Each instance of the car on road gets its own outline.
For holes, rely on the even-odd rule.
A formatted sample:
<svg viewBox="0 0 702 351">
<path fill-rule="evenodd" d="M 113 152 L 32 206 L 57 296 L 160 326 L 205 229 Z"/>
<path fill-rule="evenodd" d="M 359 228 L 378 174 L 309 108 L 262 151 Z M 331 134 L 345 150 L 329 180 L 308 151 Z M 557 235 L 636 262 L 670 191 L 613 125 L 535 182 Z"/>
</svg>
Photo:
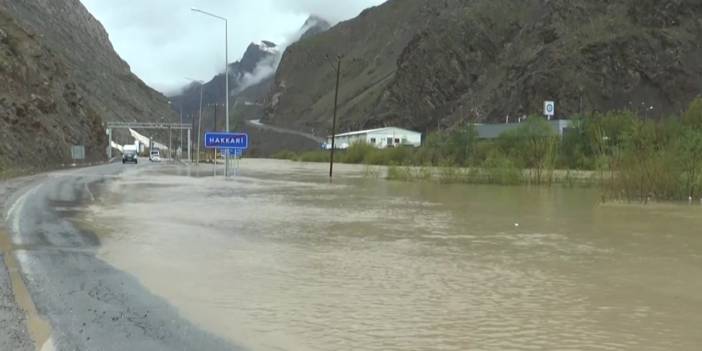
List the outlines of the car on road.
<svg viewBox="0 0 702 351">
<path fill-rule="evenodd" d="M 161 160 L 160 155 L 160 151 L 156 149 L 150 151 L 149 160 L 153 162 L 160 162 Z"/>
<path fill-rule="evenodd" d="M 125 151 L 122 158 L 122 162 L 123 164 L 127 163 L 131 163 L 138 164 L 138 156 L 136 152 L 134 151 Z"/>
</svg>

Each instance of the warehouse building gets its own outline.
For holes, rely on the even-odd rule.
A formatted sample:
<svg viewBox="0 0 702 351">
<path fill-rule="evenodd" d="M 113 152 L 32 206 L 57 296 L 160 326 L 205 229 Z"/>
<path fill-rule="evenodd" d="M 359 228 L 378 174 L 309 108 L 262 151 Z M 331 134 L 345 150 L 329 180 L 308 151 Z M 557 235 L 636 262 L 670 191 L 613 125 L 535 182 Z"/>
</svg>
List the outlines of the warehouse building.
<svg viewBox="0 0 702 351">
<path fill-rule="evenodd" d="M 369 130 L 350 132 L 336 135 L 335 144 L 336 149 L 348 149 L 352 144 L 363 142 L 381 149 L 404 146 L 418 147 L 421 146 L 421 141 L 422 137 L 421 133 L 396 127 L 388 127 L 384 128 L 374 129 Z M 325 149 L 331 149 L 332 138 L 329 136 L 327 142 L 324 146 Z"/>
<path fill-rule="evenodd" d="M 510 131 L 515 130 L 523 126 L 523 123 L 510 123 L 506 124 L 474 124 L 478 137 L 482 139 L 495 139 L 504 133 Z M 551 127 L 555 135 L 561 137 L 573 126 L 572 121 L 568 120 L 553 120 L 548 122 L 549 126 Z"/>
</svg>

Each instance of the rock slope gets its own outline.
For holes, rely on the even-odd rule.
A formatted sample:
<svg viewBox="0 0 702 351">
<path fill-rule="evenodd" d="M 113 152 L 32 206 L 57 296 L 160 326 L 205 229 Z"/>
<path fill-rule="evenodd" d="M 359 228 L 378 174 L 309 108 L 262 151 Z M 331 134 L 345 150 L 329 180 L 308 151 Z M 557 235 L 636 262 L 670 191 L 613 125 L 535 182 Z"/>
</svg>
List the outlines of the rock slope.
<svg viewBox="0 0 702 351">
<path fill-rule="evenodd" d="M 105 138 L 104 123 L 108 121 L 140 121 L 175 120 L 175 115 L 171 110 L 165 97 L 147 86 L 131 72 L 129 66 L 116 54 L 102 25 L 90 15 L 79 0 L 0 0 L 0 77 L 3 83 L 0 87 L 0 167 L 46 168 L 70 162 L 70 145 L 85 145 L 88 161 L 95 161 L 105 159 L 107 142 Z"/>
<path fill-rule="evenodd" d="M 679 112 L 702 90 L 702 5 L 699 0 L 440 0 L 391 0 L 384 4 L 365 11 L 358 17 L 288 48 L 277 72 L 273 88 L 267 99 L 264 122 L 308 130 L 328 130 L 331 122 L 335 73 L 323 57 L 343 55 L 342 82 L 340 97 L 340 130 L 394 125 L 425 131 L 452 127 L 470 121 L 504 121 L 505 117 L 541 113 L 544 100 L 551 99 L 558 101 L 557 112 L 561 117 L 615 109 L 632 109 L 650 117 L 660 117 Z"/>
</svg>

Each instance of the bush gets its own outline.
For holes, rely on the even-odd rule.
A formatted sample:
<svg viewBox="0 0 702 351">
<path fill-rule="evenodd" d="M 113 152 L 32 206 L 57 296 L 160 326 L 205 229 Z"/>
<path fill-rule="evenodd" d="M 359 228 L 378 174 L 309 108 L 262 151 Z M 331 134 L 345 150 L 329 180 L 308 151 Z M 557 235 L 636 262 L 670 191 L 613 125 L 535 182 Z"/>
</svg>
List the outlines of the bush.
<svg viewBox="0 0 702 351">
<path fill-rule="evenodd" d="M 612 154 L 611 166 L 612 174 L 605 184 L 609 197 L 646 202 L 650 199 L 665 200 L 696 198 L 702 195 L 702 131 L 698 128 L 702 127 L 702 100 L 698 99 L 692 102 L 681 123 L 674 120 L 669 120 L 662 123 L 634 120 L 623 134 L 619 145 Z"/>
<path fill-rule="evenodd" d="M 298 158 L 298 161 L 303 162 L 330 162 L 330 151 L 310 151 L 302 153 Z"/>
<path fill-rule="evenodd" d="M 292 151 L 284 150 L 285 151 L 281 151 L 277 152 L 270 157 L 274 159 L 289 160 L 296 160 L 298 159 L 298 155 Z"/>
<path fill-rule="evenodd" d="M 414 176 L 411 167 L 403 166 L 391 165 L 388 169 L 387 179 L 392 180 L 410 181 L 414 179 Z"/>
<path fill-rule="evenodd" d="M 356 164 L 363 163 L 366 158 L 371 154 L 376 152 L 377 149 L 373 146 L 366 143 L 355 143 L 352 145 L 340 155 L 339 160 L 340 162 L 347 163 Z"/>
<path fill-rule="evenodd" d="M 524 181 L 521 169 L 517 167 L 513 161 L 501 153 L 496 151 L 489 156 L 482 165 L 484 176 L 484 181 L 491 184 L 512 185 L 520 184 Z"/>
</svg>

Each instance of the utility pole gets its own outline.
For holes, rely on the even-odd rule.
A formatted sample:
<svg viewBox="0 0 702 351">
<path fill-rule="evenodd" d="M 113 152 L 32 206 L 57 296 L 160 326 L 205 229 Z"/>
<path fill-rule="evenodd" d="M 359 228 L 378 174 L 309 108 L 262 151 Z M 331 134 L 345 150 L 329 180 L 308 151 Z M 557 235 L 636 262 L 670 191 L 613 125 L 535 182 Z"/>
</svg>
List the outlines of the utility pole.
<svg viewBox="0 0 702 351">
<path fill-rule="evenodd" d="M 172 143 L 172 129 L 170 125 L 169 128 L 169 157 L 172 162 L 173 160 Z"/>
<path fill-rule="evenodd" d="M 336 126 L 337 114 L 338 98 L 340 81 L 341 65 L 341 56 L 337 56 L 336 79 L 336 84 L 334 104 L 333 118 L 332 131 L 332 142 L 330 156 L 330 170 L 329 172 L 330 182 L 333 178 L 333 171 L 335 148 Z"/>
<path fill-rule="evenodd" d="M 199 112 L 197 130 L 197 138 L 192 134 L 192 141 L 189 137 L 189 146 L 197 142 L 197 146 L 196 150 L 197 154 L 196 159 L 196 166 L 199 166 L 200 160 L 200 149 L 202 130 L 201 132 L 202 120 L 203 98 L 204 82 L 193 78 L 185 77 L 186 80 L 193 82 L 198 84 L 200 88 Z M 191 115 L 192 130 L 195 130 L 195 123 L 194 114 Z"/>
</svg>

